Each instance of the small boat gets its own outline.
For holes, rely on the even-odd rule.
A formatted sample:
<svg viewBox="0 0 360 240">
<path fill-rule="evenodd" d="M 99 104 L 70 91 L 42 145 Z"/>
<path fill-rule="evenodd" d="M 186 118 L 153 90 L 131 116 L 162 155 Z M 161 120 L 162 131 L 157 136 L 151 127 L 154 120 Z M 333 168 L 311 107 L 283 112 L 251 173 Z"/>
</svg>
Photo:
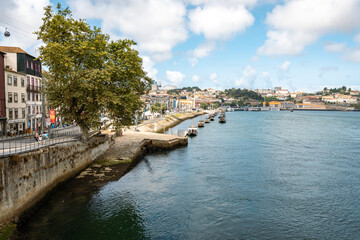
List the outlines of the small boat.
<svg viewBox="0 0 360 240">
<path fill-rule="evenodd" d="M 192 126 L 188 128 L 188 130 L 187 135 L 190 136 L 197 136 L 198 132 L 196 127 L 194 126 Z"/>
<path fill-rule="evenodd" d="M 210 119 L 210 121 L 214 121 L 214 117 L 212 116 Z"/>
<path fill-rule="evenodd" d="M 205 123 L 210 123 L 210 117 L 208 117 L 207 119 L 206 117 Z"/>
<path fill-rule="evenodd" d="M 205 125 L 203 120 L 200 120 L 198 124 L 198 127 L 204 127 Z"/>
<path fill-rule="evenodd" d="M 219 117 L 219 123 L 226 123 L 226 118 L 224 116 L 220 116 L 222 117 Z"/>
</svg>

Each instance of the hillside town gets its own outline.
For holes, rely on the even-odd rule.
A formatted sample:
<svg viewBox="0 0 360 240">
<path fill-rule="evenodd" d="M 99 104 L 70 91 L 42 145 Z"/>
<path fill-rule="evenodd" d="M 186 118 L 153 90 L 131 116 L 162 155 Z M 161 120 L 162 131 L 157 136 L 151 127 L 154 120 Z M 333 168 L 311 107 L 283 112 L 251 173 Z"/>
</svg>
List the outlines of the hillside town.
<svg viewBox="0 0 360 240">
<path fill-rule="evenodd" d="M 354 90 L 344 87 L 332 89 L 323 88 L 324 90 L 316 93 L 296 92 L 291 92 L 281 87 L 276 87 L 273 89 L 227 89 L 223 91 L 210 88 L 205 89 L 201 89 L 197 87 L 185 87 L 180 89 L 175 86 L 162 86 L 154 83 L 151 90 L 147 95 L 143 95 L 142 98 L 145 103 L 144 113 L 150 110 L 147 115 L 152 116 L 151 107 L 155 104 L 162 106 L 161 110 L 185 112 L 197 109 L 214 109 L 220 107 L 224 107 L 231 111 L 232 110 L 285 110 L 318 110 L 341 111 L 350 111 L 359 110 L 360 94 L 358 90 Z"/>
<path fill-rule="evenodd" d="M 179 88 L 173 85 L 164 86 L 154 82 L 147 94 L 140 96 L 144 104 L 142 111 L 143 119 L 152 118 L 167 112 L 187 112 L 199 109 L 214 109 L 222 107 L 232 110 L 317 110 L 325 110 L 348 111 L 359 110 L 360 100 L 360 91 L 344 87 L 332 89 L 324 88 L 324 90 L 316 93 L 294 92 L 278 87 L 271 89 L 227 89 L 223 91 L 210 88 L 202 89 L 195 87 L 187 87 Z M 18 47 L 12 47 L 0 46 L 0 133 L 8 135 L 30 133 L 50 127 L 49 108 L 46 99 L 46 93 L 42 91 L 44 86 L 41 62 L 34 57 Z M 61 124 L 61 118 L 57 116 L 54 126 Z"/>
</svg>

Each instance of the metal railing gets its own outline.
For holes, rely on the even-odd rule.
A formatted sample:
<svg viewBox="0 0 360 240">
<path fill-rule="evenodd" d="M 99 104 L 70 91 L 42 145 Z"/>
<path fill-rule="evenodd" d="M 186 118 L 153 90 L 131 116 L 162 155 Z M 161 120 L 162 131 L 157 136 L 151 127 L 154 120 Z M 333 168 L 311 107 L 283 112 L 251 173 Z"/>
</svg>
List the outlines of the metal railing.
<svg viewBox="0 0 360 240">
<path fill-rule="evenodd" d="M 56 144 L 74 141 L 80 140 L 81 136 L 81 132 L 80 129 L 68 129 L 61 132 L 57 131 L 58 132 L 51 132 L 49 136 L 45 138 L 45 135 L 39 136 L 42 138 L 36 139 L 34 134 L 26 137 L 15 139 L 0 140 L 0 157 L 31 151 Z"/>
</svg>

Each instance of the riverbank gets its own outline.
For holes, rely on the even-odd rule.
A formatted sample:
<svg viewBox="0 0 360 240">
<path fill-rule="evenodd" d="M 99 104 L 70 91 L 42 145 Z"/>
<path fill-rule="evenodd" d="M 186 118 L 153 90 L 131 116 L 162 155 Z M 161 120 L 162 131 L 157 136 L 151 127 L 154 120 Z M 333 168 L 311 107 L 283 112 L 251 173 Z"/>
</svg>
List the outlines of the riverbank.
<svg viewBox="0 0 360 240">
<path fill-rule="evenodd" d="M 75 179 L 79 184 L 93 185 L 95 187 L 100 187 L 110 181 L 115 181 L 119 179 L 132 169 L 146 153 L 162 150 L 170 150 L 177 147 L 186 146 L 188 142 L 186 137 L 179 137 L 174 135 L 170 135 L 146 132 L 136 132 L 129 130 L 125 131 L 121 137 L 117 137 L 114 142 L 105 153 L 99 157 L 87 168 L 78 175 Z"/>
<path fill-rule="evenodd" d="M 167 129 L 176 125 L 187 119 L 195 117 L 203 113 L 191 113 L 170 115 L 163 118 L 144 122 L 138 126 L 137 131 L 134 131 L 136 127 L 131 127 L 123 132 L 122 136 L 114 137 L 112 143 L 106 151 L 94 160 L 91 164 L 81 171 L 76 177 L 65 180 L 67 185 L 72 186 L 72 189 L 77 189 L 84 192 L 96 190 L 111 181 L 117 181 L 134 167 L 142 158 L 147 153 L 162 150 L 168 150 L 187 145 L 187 138 L 178 136 L 155 133 L 153 132 L 163 132 Z M 26 215 L 20 215 L 15 222 L 25 222 L 31 215 L 47 199 L 42 199 L 34 208 L 26 211 Z M 15 228 L 13 224 L 9 225 L 4 225 L 0 229 L 0 239 L 8 239 L 8 237 Z M 20 239 L 23 237 L 17 230 L 10 239 Z M 102 131 L 104 137 L 114 135 L 112 132 Z M 55 191 L 59 187 L 54 187 Z M 160 126 L 158 129 L 154 126 Z M 52 195 L 50 193 L 46 195 Z"/>
<path fill-rule="evenodd" d="M 191 112 L 189 113 L 177 113 L 170 115 L 165 115 L 164 117 L 147 120 L 143 122 L 136 127 L 136 130 L 142 132 L 149 132 L 162 133 L 171 128 L 188 119 L 189 119 L 205 114 L 204 112 Z M 133 130 L 135 129 L 135 125 L 129 129 Z"/>
</svg>

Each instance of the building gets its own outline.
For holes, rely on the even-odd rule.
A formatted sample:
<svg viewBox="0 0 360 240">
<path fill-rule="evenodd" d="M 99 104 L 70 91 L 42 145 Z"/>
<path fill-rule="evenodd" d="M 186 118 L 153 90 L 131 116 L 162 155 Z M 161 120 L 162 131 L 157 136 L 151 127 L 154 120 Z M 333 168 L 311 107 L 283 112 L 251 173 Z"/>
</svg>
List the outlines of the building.
<svg viewBox="0 0 360 240">
<path fill-rule="evenodd" d="M 0 52 L 0 135 L 1 135 L 5 134 L 6 124 L 6 107 L 5 88 L 5 65 L 4 60 L 5 54 L 4 52 Z"/>
<path fill-rule="evenodd" d="M 16 47 L 8 47 L 0 46 L 0 51 L 6 53 L 4 58 L 5 64 L 5 68 L 8 69 L 11 74 L 20 78 L 16 80 L 19 81 L 20 87 L 11 85 L 12 87 L 18 87 L 19 92 L 17 92 L 18 104 L 23 104 L 22 92 L 23 93 L 21 85 L 22 78 L 24 78 L 24 87 L 26 88 L 25 97 L 25 101 L 26 105 L 25 109 L 26 121 L 25 127 L 27 132 L 36 131 L 41 130 L 42 116 L 42 94 L 41 96 L 42 81 L 41 62 L 35 59 L 35 57 L 29 54 L 20 48 Z M 7 111 L 8 117 L 12 113 L 15 119 L 15 108 L 22 108 L 21 109 L 21 114 L 19 114 L 20 110 L 18 109 L 18 117 L 23 115 L 23 108 L 19 106 L 15 106 L 12 112 L 10 107 L 7 107 Z M 15 93 L 15 88 L 11 88 L 12 90 L 8 93 Z M 11 129 L 10 125 L 6 127 L 9 131 Z M 5 86 L 11 86 L 6 83 Z M 7 95 L 8 99 L 9 102 L 9 95 Z"/>
<path fill-rule="evenodd" d="M 173 90 L 177 89 L 177 86 L 173 85 L 167 85 L 161 88 L 164 90 Z"/>
<path fill-rule="evenodd" d="M 5 86 L 5 98 L 7 99 L 6 103 L 7 103 L 6 107 L 7 115 L 7 127 L 6 132 L 7 130 L 8 135 L 19 134 L 25 133 L 26 127 L 26 89 L 25 82 L 26 74 L 18 72 L 14 70 L 8 65 L 6 65 L 5 72 L 5 77 L 6 81 Z"/>
</svg>

